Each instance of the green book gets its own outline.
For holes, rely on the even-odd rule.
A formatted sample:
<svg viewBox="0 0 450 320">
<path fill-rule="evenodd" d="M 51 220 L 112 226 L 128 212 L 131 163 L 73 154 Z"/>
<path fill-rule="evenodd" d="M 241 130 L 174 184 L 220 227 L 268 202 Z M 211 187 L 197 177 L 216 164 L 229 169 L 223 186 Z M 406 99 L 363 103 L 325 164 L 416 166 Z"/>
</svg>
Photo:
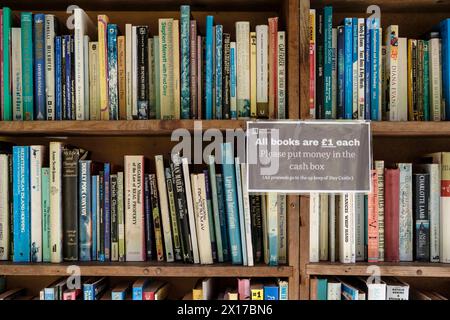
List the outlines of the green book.
<svg viewBox="0 0 450 320">
<path fill-rule="evenodd" d="M 22 12 L 21 17 L 21 33 L 22 55 L 22 81 L 23 103 L 24 120 L 33 120 L 33 108 L 34 104 L 33 97 L 33 32 L 33 22 L 32 13 L 28 12 Z"/>
<path fill-rule="evenodd" d="M 42 186 L 41 190 L 42 214 L 42 244 L 43 262 L 50 262 L 51 260 L 50 229 L 50 205 L 49 176 L 50 172 L 49 168 L 42 168 L 41 175 L 42 183 L 41 181 Z"/>
<path fill-rule="evenodd" d="M 317 300 L 327 300 L 327 297 L 328 283 L 327 279 L 318 279 L 317 288 Z"/>
<path fill-rule="evenodd" d="M 424 120 L 426 121 L 430 121 L 430 94 L 429 85 L 430 87 L 429 78 L 429 46 L 428 41 L 423 41 L 423 100 L 424 116 Z"/>
<path fill-rule="evenodd" d="M 155 81 L 154 79 L 155 93 L 155 101 L 156 115 L 156 119 L 161 119 L 160 92 L 159 88 L 160 86 L 160 64 L 159 43 L 159 36 L 154 36 L 153 45 L 154 55 L 153 53 L 154 61 L 154 73 Z"/>
<path fill-rule="evenodd" d="M 212 208 L 214 219 L 209 221 L 214 221 L 214 228 L 216 241 L 217 251 L 217 256 L 218 262 L 224 262 L 223 251 L 222 239 L 221 234 L 221 229 L 219 212 L 219 208 L 218 195 L 216 181 L 215 158 L 213 155 L 209 155 L 209 180 L 211 188 Z M 212 230 L 212 226 L 210 226 L 210 230 Z M 208 205 L 209 208 L 209 202 Z M 210 210 L 210 208 L 207 209 Z"/>
<path fill-rule="evenodd" d="M 4 85 L 2 89 L 3 91 L 3 99 L 2 120 L 8 121 L 12 120 L 12 101 L 11 90 L 12 92 L 10 74 L 11 76 L 11 50 L 9 49 L 11 45 L 11 37 L 12 17 L 12 13 L 11 9 L 7 7 L 3 7 L 3 33 L 2 38 L 3 44 L 3 81 Z"/>
</svg>

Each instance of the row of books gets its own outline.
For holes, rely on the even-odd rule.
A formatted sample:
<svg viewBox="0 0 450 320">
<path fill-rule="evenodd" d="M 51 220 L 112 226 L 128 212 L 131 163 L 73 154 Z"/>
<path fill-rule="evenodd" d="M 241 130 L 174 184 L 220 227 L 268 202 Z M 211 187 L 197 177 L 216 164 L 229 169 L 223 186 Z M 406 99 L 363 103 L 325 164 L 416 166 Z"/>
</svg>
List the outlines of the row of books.
<svg viewBox="0 0 450 320">
<path fill-rule="evenodd" d="M 0 57 L 2 67 L 0 71 L 2 92 L 1 109 L 2 120 L 95 120 L 170 119 L 231 119 L 257 117 L 262 118 L 286 118 L 286 37 L 284 31 L 278 31 L 278 17 L 269 18 L 267 25 L 258 25 L 251 33 L 249 21 L 236 21 L 236 39 L 232 42 L 231 35 L 220 24 L 214 25 L 214 16 L 206 16 L 206 31 L 204 37 L 191 17 L 190 6 L 182 5 L 180 9 L 180 19 L 166 18 L 158 20 L 159 30 L 151 30 L 145 25 L 135 26 L 126 23 L 123 36 L 117 24 L 110 22 L 108 15 L 97 15 L 97 26 L 81 8 L 73 9 L 74 29 L 66 34 L 54 15 L 26 12 L 20 13 L 20 25 L 11 9 L 4 7 L 0 12 L 3 21 L 0 27 L 0 41 L 4 49 Z"/>
<path fill-rule="evenodd" d="M 423 290 L 413 287 L 401 279 L 390 277 L 382 278 L 375 281 L 372 279 L 360 277 L 312 277 L 310 280 L 310 299 L 313 300 L 447 300 L 449 299 L 437 291 Z"/>
<path fill-rule="evenodd" d="M 333 8 L 329 6 L 322 9 L 310 9 L 310 42 L 309 46 L 310 82 L 309 108 L 311 117 L 319 119 L 356 119 L 398 121 L 431 121 L 450 120 L 450 57 L 449 52 L 450 40 L 449 35 L 450 19 L 444 20 L 430 31 L 423 39 L 410 39 L 399 37 L 399 25 L 390 25 L 384 31 L 379 18 L 345 18 L 340 26 L 333 27 Z"/>
<path fill-rule="evenodd" d="M 148 278 L 140 278 L 134 281 L 124 281 L 114 284 L 106 277 L 89 278 L 82 281 L 78 288 L 74 288 L 69 278 L 61 278 L 51 283 L 46 287 L 40 290 L 39 297 L 28 295 L 24 288 L 6 289 L 6 282 L 4 277 L 0 277 L 0 300 L 163 300 L 168 299 L 171 292 L 171 283 L 160 280 Z M 231 286 L 222 291 L 216 283 L 216 278 L 205 278 L 198 280 L 193 289 L 182 296 L 182 300 L 288 300 L 288 282 L 280 279 L 269 279 L 264 281 L 255 279 L 241 278 L 237 279 L 235 286 Z M 172 291 L 172 296 L 176 297 L 177 293 Z"/>
<path fill-rule="evenodd" d="M 310 258 L 311 262 L 328 261 L 339 261 L 343 263 L 354 263 L 359 261 L 382 262 L 416 261 L 450 263 L 450 238 L 449 199 L 448 186 L 449 182 L 450 153 L 437 153 L 420 159 L 417 164 L 401 163 L 386 167 L 384 161 L 375 161 L 375 169 L 371 171 L 371 194 L 311 194 L 310 205 Z"/>
<path fill-rule="evenodd" d="M 85 150 L 57 142 L 50 142 L 48 159 L 45 145 L 15 146 L 5 143 L 0 155 L 0 260 L 11 259 L 16 262 L 104 261 L 180 261 L 205 264 L 230 261 L 234 264 L 252 265 L 264 262 L 270 265 L 286 264 L 286 196 L 274 193 L 263 195 L 249 195 L 247 190 L 246 165 L 233 156 L 234 151 L 232 143 L 223 143 L 221 165 L 216 165 L 215 156 L 210 156 L 207 168 L 196 173 L 190 171 L 188 159 L 174 155 L 169 161 L 160 155 L 154 156 L 154 165 L 147 165 L 143 155 L 124 156 L 124 167 L 89 160 L 89 153 Z"/>
</svg>

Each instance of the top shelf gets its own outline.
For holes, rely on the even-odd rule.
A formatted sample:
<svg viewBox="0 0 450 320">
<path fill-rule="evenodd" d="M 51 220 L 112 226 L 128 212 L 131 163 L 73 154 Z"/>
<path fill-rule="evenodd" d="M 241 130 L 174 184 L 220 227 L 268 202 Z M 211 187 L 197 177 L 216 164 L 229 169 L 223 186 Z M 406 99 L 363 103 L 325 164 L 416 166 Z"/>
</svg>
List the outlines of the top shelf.
<svg viewBox="0 0 450 320">
<path fill-rule="evenodd" d="M 233 130 L 238 129 L 246 130 L 246 120 L 204 120 L 200 121 L 190 120 L 136 120 L 130 121 L 122 120 L 120 121 L 20 121 L 0 122 L 0 136 L 27 136 L 31 135 L 36 136 L 170 136 L 175 129 L 185 129 L 191 132 L 196 128 L 200 128 L 204 131 L 210 129 L 218 129 L 223 131 L 229 129 Z M 372 122 L 372 132 L 374 137 L 450 137 L 450 122 L 409 122 Z"/>
</svg>

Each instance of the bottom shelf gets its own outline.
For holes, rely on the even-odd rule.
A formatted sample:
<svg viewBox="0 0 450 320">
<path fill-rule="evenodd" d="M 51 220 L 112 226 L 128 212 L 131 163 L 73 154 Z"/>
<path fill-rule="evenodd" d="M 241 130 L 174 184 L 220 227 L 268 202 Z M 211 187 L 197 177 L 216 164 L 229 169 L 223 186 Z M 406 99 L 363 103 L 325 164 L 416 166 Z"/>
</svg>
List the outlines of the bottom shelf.
<svg viewBox="0 0 450 320">
<path fill-rule="evenodd" d="M 434 263 L 412 262 L 388 263 L 389 262 L 379 263 L 370 263 L 364 262 L 352 264 L 348 264 L 324 262 L 322 263 L 311 263 L 306 265 L 306 275 L 333 275 L 366 276 L 375 275 L 386 276 L 409 277 L 450 277 L 450 264 Z"/>
<path fill-rule="evenodd" d="M 0 275 L 27 276 L 67 276 L 72 274 L 75 269 L 69 267 L 73 266 L 78 267 L 82 276 L 146 276 L 169 277 L 257 277 L 289 277 L 293 276 L 293 267 L 289 266 L 277 266 L 257 265 L 252 267 L 231 265 L 230 264 L 197 265 L 176 263 L 140 262 L 126 262 L 122 263 L 114 262 L 80 262 L 55 264 L 47 263 L 33 263 L 21 264 L 10 262 L 0 262 Z"/>
</svg>

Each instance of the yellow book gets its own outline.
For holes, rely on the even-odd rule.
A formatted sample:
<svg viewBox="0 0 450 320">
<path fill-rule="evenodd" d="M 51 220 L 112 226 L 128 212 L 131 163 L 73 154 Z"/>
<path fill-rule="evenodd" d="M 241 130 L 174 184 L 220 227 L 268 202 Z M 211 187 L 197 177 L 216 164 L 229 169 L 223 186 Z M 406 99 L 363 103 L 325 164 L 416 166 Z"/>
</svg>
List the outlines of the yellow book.
<svg viewBox="0 0 450 320">
<path fill-rule="evenodd" d="M 109 102 L 108 85 L 107 62 L 107 26 L 109 22 L 108 16 L 104 15 L 98 15 L 98 53 L 99 61 L 100 103 L 100 116 L 101 120 L 109 120 Z"/>
<path fill-rule="evenodd" d="M 239 300 L 238 297 L 238 293 L 236 292 L 228 292 L 227 300 Z"/>
<path fill-rule="evenodd" d="M 98 55 L 98 42 L 89 42 L 89 88 L 90 92 L 89 96 L 90 110 L 90 120 L 100 120 L 100 101 L 99 78 L 99 69 L 98 64 L 99 60 Z"/>
<path fill-rule="evenodd" d="M 192 291 L 192 300 L 203 300 L 203 293 L 202 282 L 203 281 L 199 280 L 196 285 L 194 289 Z"/>
<path fill-rule="evenodd" d="M 173 54 L 171 54 L 173 51 L 173 19 L 159 19 L 159 52 L 160 74 L 160 101 L 161 119 L 166 120 L 170 120 L 175 118 L 174 99 L 174 75 Z"/>
<path fill-rule="evenodd" d="M 180 110 L 181 106 L 180 99 L 180 60 L 179 37 L 179 21 L 174 19 L 173 24 L 172 32 L 173 36 L 173 71 L 174 91 L 173 89 L 174 99 L 175 119 L 180 119 Z"/>
<path fill-rule="evenodd" d="M 261 283 L 252 283 L 250 288 L 251 292 L 251 300 L 264 300 L 264 291 L 263 284 Z"/>
<path fill-rule="evenodd" d="M 250 32 L 250 105 L 251 117 L 256 118 L 257 116 L 257 103 L 256 105 L 257 97 L 256 99 L 257 94 L 256 77 L 257 79 L 256 65 L 257 49 L 256 32 Z"/>
<path fill-rule="evenodd" d="M 418 120 L 416 88 L 417 63 L 417 40 L 412 39 L 408 39 L 408 62 L 407 67 L 408 71 L 408 116 L 409 120 L 413 121 Z"/>
<path fill-rule="evenodd" d="M 126 70 L 125 63 L 125 36 L 117 36 L 118 52 L 118 81 L 119 89 L 118 87 L 119 99 L 119 120 L 127 120 L 126 99 L 126 83 L 125 68 Z"/>
</svg>

